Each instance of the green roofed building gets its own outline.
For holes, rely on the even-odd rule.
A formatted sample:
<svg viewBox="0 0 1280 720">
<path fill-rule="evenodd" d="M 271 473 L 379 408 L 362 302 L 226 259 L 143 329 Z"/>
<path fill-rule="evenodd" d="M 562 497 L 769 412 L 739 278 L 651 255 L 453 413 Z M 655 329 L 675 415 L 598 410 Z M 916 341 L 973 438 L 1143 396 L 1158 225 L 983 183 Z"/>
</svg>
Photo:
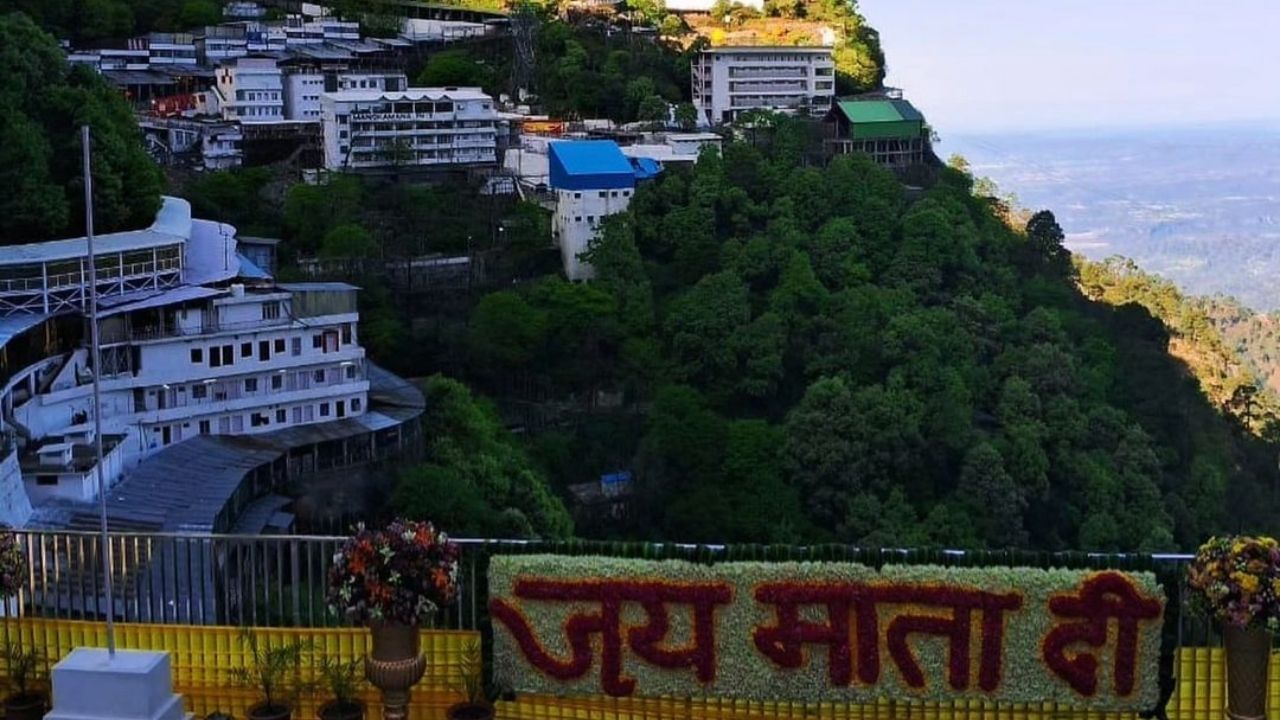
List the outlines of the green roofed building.
<svg viewBox="0 0 1280 720">
<path fill-rule="evenodd" d="M 922 114 L 908 100 L 882 95 L 870 97 L 838 100 L 826 116 L 824 148 L 829 156 L 863 151 L 880 164 L 894 169 L 902 169 L 925 163 L 930 151 L 929 129 Z"/>
</svg>

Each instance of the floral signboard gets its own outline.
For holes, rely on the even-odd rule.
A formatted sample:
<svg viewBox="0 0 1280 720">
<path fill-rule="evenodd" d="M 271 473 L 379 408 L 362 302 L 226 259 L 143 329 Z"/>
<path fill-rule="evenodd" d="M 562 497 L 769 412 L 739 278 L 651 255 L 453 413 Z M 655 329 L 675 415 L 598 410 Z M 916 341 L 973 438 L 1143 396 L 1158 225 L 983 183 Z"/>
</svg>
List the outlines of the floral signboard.
<svg viewBox="0 0 1280 720">
<path fill-rule="evenodd" d="M 969 698 L 1003 702 L 1052 702 L 1099 710 L 1145 710 L 1156 705 L 1164 595 L 1153 574 L 1016 568 L 949 568 L 933 566 L 887 566 L 879 570 L 853 563 L 725 563 L 707 566 L 685 562 L 532 555 L 493 557 L 489 574 L 496 682 L 520 691 L 631 696 L 724 697 L 763 700 L 949 700 Z"/>
</svg>

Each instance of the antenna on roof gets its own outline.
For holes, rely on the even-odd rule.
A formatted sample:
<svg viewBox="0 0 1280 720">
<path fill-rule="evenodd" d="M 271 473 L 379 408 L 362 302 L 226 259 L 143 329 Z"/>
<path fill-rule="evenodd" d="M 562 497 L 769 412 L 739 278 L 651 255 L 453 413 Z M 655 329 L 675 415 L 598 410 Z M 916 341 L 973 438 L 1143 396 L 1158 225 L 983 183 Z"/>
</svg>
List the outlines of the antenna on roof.
<svg viewBox="0 0 1280 720">
<path fill-rule="evenodd" d="M 81 127 L 85 208 L 85 217 L 89 282 L 86 297 L 89 310 L 91 332 L 92 398 L 95 450 L 100 512 L 101 554 L 106 600 L 106 637 L 109 657 L 114 658 L 116 649 L 114 631 L 114 598 L 111 572 L 113 567 L 107 517 L 107 489 L 104 471 L 104 458 L 101 419 L 100 377 L 101 367 L 100 340 L 97 313 L 98 299 L 96 269 L 96 258 L 94 252 L 93 206 L 91 164 L 90 127 L 86 125 Z"/>
</svg>

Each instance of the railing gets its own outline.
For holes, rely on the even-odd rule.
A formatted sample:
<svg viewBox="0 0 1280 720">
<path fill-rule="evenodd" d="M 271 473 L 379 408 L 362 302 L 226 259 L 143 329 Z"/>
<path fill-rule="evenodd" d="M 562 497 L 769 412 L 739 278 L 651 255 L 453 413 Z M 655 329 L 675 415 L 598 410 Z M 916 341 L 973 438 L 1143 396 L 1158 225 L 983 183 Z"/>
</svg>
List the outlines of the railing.
<svg viewBox="0 0 1280 720">
<path fill-rule="evenodd" d="M 324 593 L 333 557 L 344 538 L 336 536 L 250 536 L 114 532 L 110 537 L 112 575 L 117 619 L 133 622 L 296 627 L 326 627 L 344 624 L 327 610 Z M 1144 570 L 1156 573 L 1169 597 L 1167 632 L 1176 633 L 1177 646 L 1216 644 L 1216 637 L 1207 623 L 1184 610 L 1183 578 L 1190 555 L 1162 555 L 872 549 L 843 546 L 698 546 L 682 544 L 463 540 L 458 602 L 441 614 L 439 628 L 468 630 L 480 628 L 485 615 L 487 558 L 492 554 L 542 552 L 684 559 L 696 562 L 813 560 L 859 562 L 874 566 L 886 564 L 936 564 L 950 566 L 1021 566 Z M 99 534 L 93 532 L 34 530 L 17 530 L 29 562 L 28 578 L 17 600 L 24 615 L 96 621 L 105 617 Z"/>
</svg>

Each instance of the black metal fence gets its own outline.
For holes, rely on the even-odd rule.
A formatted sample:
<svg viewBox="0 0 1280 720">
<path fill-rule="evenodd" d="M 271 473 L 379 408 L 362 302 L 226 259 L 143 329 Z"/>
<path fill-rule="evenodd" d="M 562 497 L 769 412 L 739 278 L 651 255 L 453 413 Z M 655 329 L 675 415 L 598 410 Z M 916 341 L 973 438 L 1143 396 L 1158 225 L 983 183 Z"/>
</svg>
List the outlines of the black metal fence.
<svg viewBox="0 0 1280 720">
<path fill-rule="evenodd" d="M 326 605 L 325 590 L 334 555 L 345 538 L 337 536 L 249 536 L 115 532 L 110 535 L 110 562 L 116 618 L 125 622 L 293 627 L 324 627 L 344 624 Z M 1108 569 L 1154 572 L 1169 598 L 1165 642 L 1173 647 L 1217 644 L 1217 638 L 1208 622 L 1187 611 L 1184 575 L 1191 556 L 1179 554 L 1101 554 L 1077 552 L 975 551 L 863 548 L 842 545 L 798 546 L 735 545 L 731 546 L 575 541 L 557 542 L 454 539 L 463 548 L 458 602 L 440 614 L 437 625 L 451 629 L 485 629 L 488 557 L 501 553 L 547 553 L 683 560 L 704 563 L 732 561 L 847 561 L 878 567 L 887 564 L 934 564 L 946 566 L 1019 566 Z M 24 589 L 10 602 L 9 613 L 80 620 L 103 620 L 106 606 L 99 533 L 74 531 L 14 530 L 30 562 Z"/>
</svg>

